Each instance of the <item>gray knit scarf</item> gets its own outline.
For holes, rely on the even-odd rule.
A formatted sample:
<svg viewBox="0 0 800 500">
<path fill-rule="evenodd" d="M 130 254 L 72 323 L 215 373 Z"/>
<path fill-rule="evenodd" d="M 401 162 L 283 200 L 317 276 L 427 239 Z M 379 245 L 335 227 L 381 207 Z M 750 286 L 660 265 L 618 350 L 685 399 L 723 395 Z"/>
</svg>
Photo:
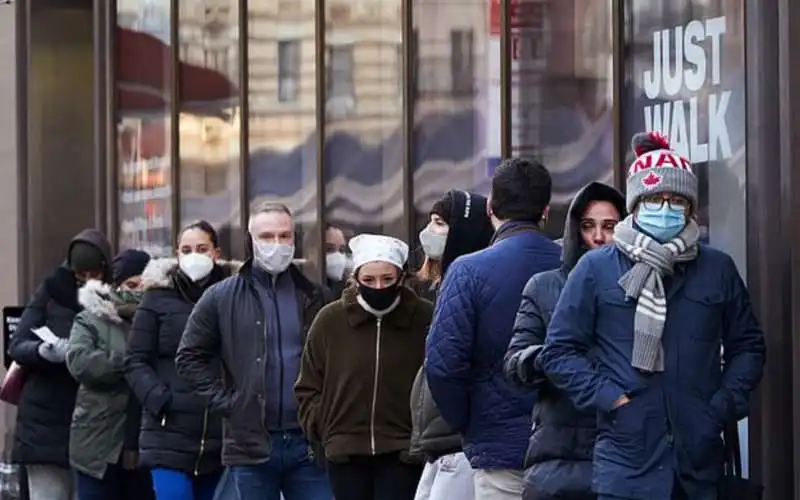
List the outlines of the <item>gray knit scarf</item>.
<svg viewBox="0 0 800 500">
<path fill-rule="evenodd" d="M 646 372 L 660 372 L 664 370 L 664 355 L 661 341 L 667 312 L 667 304 L 663 278 L 673 274 L 673 267 L 676 262 L 686 262 L 695 259 L 698 252 L 697 243 L 699 236 L 699 228 L 694 220 L 690 220 L 680 234 L 668 242 L 661 243 L 634 228 L 633 215 L 630 215 L 616 226 L 614 234 L 614 243 L 619 250 L 635 263 L 633 267 L 620 278 L 618 282 L 628 298 L 637 300 L 634 323 L 633 349 L 631 362 L 633 367 Z"/>
</svg>

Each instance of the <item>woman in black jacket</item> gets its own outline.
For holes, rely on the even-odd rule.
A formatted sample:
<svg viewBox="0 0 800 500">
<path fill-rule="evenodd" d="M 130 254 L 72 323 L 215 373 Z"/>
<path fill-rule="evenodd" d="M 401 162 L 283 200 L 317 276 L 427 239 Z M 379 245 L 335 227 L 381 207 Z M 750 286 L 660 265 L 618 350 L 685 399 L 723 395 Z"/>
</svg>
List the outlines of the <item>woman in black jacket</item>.
<svg viewBox="0 0 800 500">
<path fill-rule="evenodd" d="M 83 309 L 78 300 L 78 290 L 89 278 L 109 282 L 111 259 L 110 246 L 104 235 L 97 230 L 87 229 L 75 236 L 69 246 L 66 261 L 44 280 L 25 309 L 9 347 L 10 357 L 22 367 L 26 377 L 18 407 L 12 459 L 26 468 L 30 500 L 68 500 L 72 498 L 73 480 L 68 454 L 71 422 L 78 384 L 68 371 L 65 362 L 73 319 Z M 40 327 L 47 327 L 58 339 L 47 343 L 32 331 Z"/>
<path fill-rule="evenodd" d="M 221 457 L 222 422 L 220 416 L 209 412 L 205 401 L 195 395 L 176 374 L 175 357 L 185 326 L 195 304 L 207 288 L 231 275 L 237 269 L 234 264 L 218 261 L 220 251 L 216 232 L 207 222 L 201 221 L 184 228 L 178 240 L 177 259 L 153 259 L 143 273 L 143 285 L 146 291 L 133 320 L 125 362 L 126 379 L 143 408 L 140 442 L 140 459 L 143 467 L 150 468 L 157 500 L 210 500 L 222 472 Z"/>
<path fill-rule="evenodd" d="M 466 500 L 472 498 L 473 485 L 471 468 L 461 448 L 461 437 L 450 429 L 438 411 L 424 378 L 424 369 L 419 370 L 412 389 L 411 404 L 413 429 L 411 441 L 411 453 L 426 460 L 426 465 L 415 496 L 415 500 L 433 500 L 455 498 Z M 487 201 L 485 197 L 464 191 L 451 190 L 433 205 L 429 217 L 429 223 L 420 233 L 419 238 L 425 254 L 425 260 L 417 276 L 416 290 L 423 295 L 426 291 L 435 295 L 448 267 L 457 257 L 486 248 L 495 232 L 487 214 Z"/>
<path fill-rule="evenodd" d="M 536 355 L 545 342 L 547 325 L 570 271 L 585 252 L 612 242 L 615 224 L 626 215 L 624 197 L 612 187 L 593 181 L 577 193 L 569 209 L 563 239 L 562 268 L 534 275 L 525 287 L 514 327 L 514 333 L 505 357 L 504 367 L 506 376 L 521 387 L 539 391 L 539 399 L 533 409 L 533 428 L 525 463 L 526 473 L 523 500 L 592 500 L 597 497 L 591 491 L 592 469 L 592 456 L 596 431 L 596 415 L 577 411 L 566 397 L 562 397 L 535 366 Z"/>
</svg>

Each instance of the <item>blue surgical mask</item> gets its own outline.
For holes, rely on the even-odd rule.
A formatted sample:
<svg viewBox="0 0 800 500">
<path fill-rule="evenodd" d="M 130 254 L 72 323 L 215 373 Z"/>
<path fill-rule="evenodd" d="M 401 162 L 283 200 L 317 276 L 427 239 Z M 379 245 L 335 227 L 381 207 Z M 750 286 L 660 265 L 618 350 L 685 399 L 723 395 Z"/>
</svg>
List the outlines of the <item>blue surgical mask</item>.
<svg viewBox="0 0 800 500">
<path fill-rule="evenodd" d="M 681 232 L 686 225 L 686 216 L 685 209 L 679 208 L 672 208 L 665 201 L 660 208 L 655 209 L 649 208 L 644 204 L 642 204 L 636 214 L 635 219 L 636 224 L 645 232 L 657 240 L 663 243 L 673 239 Z"/>
</svg>

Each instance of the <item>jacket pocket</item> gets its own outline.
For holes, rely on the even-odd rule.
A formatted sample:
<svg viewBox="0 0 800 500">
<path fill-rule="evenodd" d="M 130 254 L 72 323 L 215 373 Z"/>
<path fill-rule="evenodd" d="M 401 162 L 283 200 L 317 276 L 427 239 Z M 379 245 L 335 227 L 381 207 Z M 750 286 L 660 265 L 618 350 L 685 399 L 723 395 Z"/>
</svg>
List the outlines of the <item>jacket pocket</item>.
<svg viewBox="0 0 800 500">
<path fill-rule="evenodd" d="M 598 430 L 598 441 L 596 447 L 596 452 L 608 459 L 617 463 L 628 464 L 638 467 L 644 458 L 645 448 L 645 416 L 641 406 L 642 402 L 640 398 L 634 397 L 626 404 L 606 413 L 599 413 Z"/>
<path fill-rule="evenodd" d="M 685 289 L 685 317 L 693 319 L 682 324 L 690 337 L 696 340 L 711 342 L 720 342 L 724 315 L 725 297 L 721 291 L 697 285 L 690 285 Z"/>
</svg>

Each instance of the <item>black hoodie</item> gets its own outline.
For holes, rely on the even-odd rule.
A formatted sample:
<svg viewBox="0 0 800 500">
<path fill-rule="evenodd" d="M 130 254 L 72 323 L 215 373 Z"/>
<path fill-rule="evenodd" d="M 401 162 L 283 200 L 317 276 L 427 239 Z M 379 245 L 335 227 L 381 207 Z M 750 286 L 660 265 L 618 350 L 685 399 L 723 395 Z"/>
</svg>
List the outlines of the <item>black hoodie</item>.
<svg viewBox="0 0 800 500">
<path fill-rule="evenodd" d="M 593 181 L 578 192 L 570 206 L 564 230 L 561 268 L 535 275 L 526 285 L 514 325 L 513 336 L 504 360 L 504 370 L 507 378 L 529 390 L 539 389 L 539 399 L 533 409 L 534 430 L 531 436 L 525 463 L 528 472 L 523 500 L 554 500 L 560 498 L 569 498 L 575 500 L 592 500 L 596 496 L 591 492 L 592 454 L 595 436 L 595 415 L 577 411 L 567 398 L 561 397 L 534 368 L 535 356 L 545 341 L 547 325 L 570 272 L 587 249 L 581 234 L 581 219 L 589 203 L 595 201 L 608 201 L 616 207 L 622 220 L 626 214 L 624 197 L 612 187 Z M 519 374 L 522 370 L 526 375 L 526 380 L 521 380 Z"/>
</svg>

